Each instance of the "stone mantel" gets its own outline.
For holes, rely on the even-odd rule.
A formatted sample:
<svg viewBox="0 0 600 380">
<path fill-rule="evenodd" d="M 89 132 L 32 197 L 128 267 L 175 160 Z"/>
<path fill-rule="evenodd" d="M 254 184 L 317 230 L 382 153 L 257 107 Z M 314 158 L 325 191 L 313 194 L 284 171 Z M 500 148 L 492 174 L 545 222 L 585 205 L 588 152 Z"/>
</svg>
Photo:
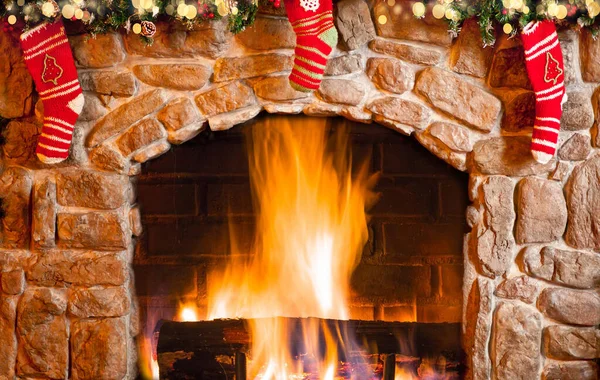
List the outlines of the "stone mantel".
<svg viewBox="0 0 600 380">
<path fill-rule="evenodd" d="M 341 36 L 319 91 L 310 95 L 293 90 L 286 79 L 292 66 L 294 35 L 281 11 L 260 14 L 254 27 L 234 37 L 226 31 L 224 23 L 216 22 L 188 30 L 159 25 L 154 45 L 146 48 L 135 35 L 69 36 L 86 102 L 77 126 L 70 158 L 58 166 L 45 166 L 36 160 L 34 150 L 43 111 L 23 62 L 16 37 L 0 31 L 0 47 L 5 58 L 0 65 L 0 116 L 12 119 L 4 131 L 0 167 L 0 197 L 4 214 L 0 231 L 0 336 L 7 340 L 0 344 L 0 378 L 134 378 L 136 373 L 135 337 L 140 333 L 130 267 L 136 239 L 142 228 L 133 184 L 141 164 L 198 135 L 203 129 L 224 130 L 251 119 L 261 112 L 343 117 L 361 122 L 379 124 L 415 138 L 436 156 L 470 175 L 469 193 L 472 204 L 465 212 L 471 231 L 465 235 L 463 305 L 464 345 L 471 379 L 598 379 L 594 358 L 599 358 L 600 338 L 594 326 L 600 324 L 600 231 L 600 164 L 598 128 L 600 102 L 600 41 L 594 41 L 587 32 L 560 31 L 569 99 L 565 104 L 557 158 L 544 165 L 534 162 L 529 153 L 529 137 L 534 116 L 533 93 L 527 79 L 520 40 L 501 37 L 494 48 L 483 49 L 476 24 L 468 22 L 458 38 L 452 42 L 444 25 L 430 19 L 415 21 L 408 8 L 382 26 L 372 22 L 372 7 L 361 0 L 342 0 L 336 4 L 336 25 Z M 94 350 L 81 342 L 94 342 Z"/>
</svg>

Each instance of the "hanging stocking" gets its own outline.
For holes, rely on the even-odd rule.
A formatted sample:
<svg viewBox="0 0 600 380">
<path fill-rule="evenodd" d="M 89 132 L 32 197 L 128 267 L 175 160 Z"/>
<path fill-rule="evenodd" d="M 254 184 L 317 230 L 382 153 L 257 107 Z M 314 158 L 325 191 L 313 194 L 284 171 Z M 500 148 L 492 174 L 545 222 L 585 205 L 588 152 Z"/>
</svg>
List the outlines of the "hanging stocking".
<svg viewBox="0 0 600 380">
<path fill-rule="evenodd" d="M 82 109 L 84 101 L 69 43 L 61 20 L 53 23 L 45 23 L 21 35 L 20 39 L 26 65 L 35 82 L 36 88 L 44 106 L 44 119 L 42 133 L 39 138 L 36 153 L 38 157 L 42 162 L 51 164 L 61 162 L 67 158 L 72 139 L 72 135 L 75 123 Z"/>
<path fill-rule="evenodd" d="M 318 89 L 320 85 L 328 58 L 332 50 L 337 44 L 338 35 L 333 23 L 332 10 L 332 0 L 284 0 L 288 18 L 296 35 L 296 44 L 294 66 L 289 78 L 291 86 L 299 91 L 308 92 Z"/>
<path fill-rule="evenodd" d="M 552 21 L 530 22 L 523 30 L 521 36 L 525 52 L 526 68 L 535 93 L 536 105 L 536 117 L 533 131 L 531 147 L 532 154 L 536 161 L 543 163 L 550 161 L 556 151 L 560 126 L 560 121 L 562 113 L 562 105 L 566 100 L 564 81 L 564 69 L 563 58 L 555 26 Z"/>
</svg>

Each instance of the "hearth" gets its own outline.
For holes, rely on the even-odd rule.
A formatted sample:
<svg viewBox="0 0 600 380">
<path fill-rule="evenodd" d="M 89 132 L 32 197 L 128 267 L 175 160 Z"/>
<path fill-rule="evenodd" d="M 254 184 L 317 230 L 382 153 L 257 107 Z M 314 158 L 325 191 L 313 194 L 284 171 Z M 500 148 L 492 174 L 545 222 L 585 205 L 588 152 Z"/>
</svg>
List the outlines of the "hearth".
<svg viewBox="0 0 600 380">
<path fill-rule="evenodd" d="M 385 355 L 396 354 L 399 372 L 415 375 L 426 368 L 443 379 L 459 376 L 463 357 L 460 342 L 462 267 L 462 237 L 466 226 L 462 213 L 467 204 L 466 176 L 433 157 L 414 141 L 380 126 L 366 126 L 340 119 L 324 119 L 301 116 L 263 116 L 226 132 L 206 133 L 145 166 L 136 186 L 145 230 L 135 256 L 136 285 L 147 337 L 141 353 L 155 373 L 160 366 L 161 378 L 226 378 L 235 372 L 235 358 L 247 354 L 256 374 L 267 370 L 255 364 L 275 345 L 289 356 L 286 366 L 299 366 L 307 378 L 327 378 L 334 375 L 349 379 L 382 378 Z M 330 227 L 346 238 L 332 236 L 333 245 L 349 244 L 327 259 L 322 242 L 310 243 L 313 236 L 328 232 Z M 324 319 L 287 319 L 293 326 L 274 333 L 281 324 L 270 317 L 353 318 L 349 322 Z M 333 213 L 345 211 L 330 223 L 318 223 L 328 215 L 309 216 L 323 209 Z M 324 362 L 332 352 L 335 357 L 330 376 L 323 372 Z M 282 214 L 288 226 L 278 228 L 275 221 Z M 232 317 L 259 318 L 246 320 L 219 320 Z M 434 368 L 441 359 L 445 363 L 438 373 Z M 294 341 L 292 330 L 306 341 Z M 369 207 L 367 226 L 363 208 Z M 331 290 L 330 299 L 318 297 Z M 236 327 L 223 332 L 223 324 Z M 304 175 L 305 186 L 295 177 Z M 365 187 L 378 183 L 374 192 Z M 296 150 L 292 159 L 286 149 Z M 314 298 L 306 298 L 315 288 Z M 334 196 L 338 191 L 348 198 Z M 308 163 L 295 164 L 309 157 Z M 278 256 L 289 256 L 283 263 Z M 190 323 L 208 318 L 212 321 Z M 328 345 L 321 345 L 328 335 Z"/>
</svg>

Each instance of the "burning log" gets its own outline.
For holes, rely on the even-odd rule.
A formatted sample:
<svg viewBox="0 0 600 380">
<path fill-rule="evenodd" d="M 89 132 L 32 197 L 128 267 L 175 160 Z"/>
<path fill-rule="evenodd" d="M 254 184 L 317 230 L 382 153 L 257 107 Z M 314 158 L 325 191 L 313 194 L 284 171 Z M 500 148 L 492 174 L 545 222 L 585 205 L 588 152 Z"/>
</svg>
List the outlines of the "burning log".
<svg viewBox="0 0 600 380">
<path fill-rule="evenodd" d="M 450 369 L 458 374 L 463 355 L 461 349 L 455 345 L 460 339 L 460 324 L 430 324 L 351 320 L 345 321 L 310 318 L 278 318 L 289 325 L 290 335 L 285 343 L 295 357 L 301 357 L 307 353 L 304 344 L 303 328 L 308 322 L 317 323 L 322 327 L 318 338 L 325 347 L 325 331 L 336 332 L 339 360 L 348 363 L 355 361 L 358 355 L 364 360 L 372 360 L 374 356 L 379 372 L 373 379 L 394 379 L 394 364 L 400 362 L 409 367 L 418 367 L 422 359 L 444 357 L 444 371 Z M 165 321 L 160 328 L 157 349 L 158 361 L 162 378 L 177 379 L 230 379 L 234 378 L 244 380 L 246 369 L 246 353 L 251 358 L 250 348 L 252 341 L 248 320 L 229 319 L 197 322 L 183 322 Z M 322 351 L 313 355 L 324 355 Z"/>
</svg>

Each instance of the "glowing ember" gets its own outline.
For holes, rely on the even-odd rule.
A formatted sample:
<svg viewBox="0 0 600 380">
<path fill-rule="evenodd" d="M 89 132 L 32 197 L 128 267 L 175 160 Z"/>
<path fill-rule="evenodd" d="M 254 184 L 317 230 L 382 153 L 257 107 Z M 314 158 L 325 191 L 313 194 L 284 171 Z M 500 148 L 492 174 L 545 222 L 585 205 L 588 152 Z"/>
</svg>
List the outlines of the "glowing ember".
<svg viewBox="0 0 600 380">
<path fill-rule="evenodd" d="M 190 322 L 199 321 L 198 312 L 196 307 L 194 306 L 184 306 L 179 313 L 177 320 L 184 322 Z"/>
<path fill-rule="evenodd" d="M 372 200 L 371 181 L 368 177 L 367 164 L 352 174 L 350 151 L 342 132 L 328 139 L 325 119 L 305 118 L 293 128 L 290 119 L 271 117 L 259 128 L 253 127 L 249 147 L 250 176 L 257 219 L 257 230 L 252 252 L 241 252 L 236 249 L 235 231 L 232 231 L 232 258 L 224 270 L 209 276 L 209 319 L 226 318 L 265 318 L 252 323 L 252 359 L 249 363 L 249 378 L 282 379 L 305 378 L 289 350 L 287 338 L 290 334 L 287 325 L 277 316 L 347 319 L 350 276 L 358 263 L 368 235 L 365 207 Z M 339 331 L 326 338 L 324 347 L 319 343 L 318 322 L 313 321 L 303 326 L 304 334 L 303 348 L 309 356 L 325 352 L 324 359 L 317 358 L 316 371 L 321 379 L 335 380 L 338 361 L 337 347 L 332 336 L 339 338 Z"/>
</svg>

